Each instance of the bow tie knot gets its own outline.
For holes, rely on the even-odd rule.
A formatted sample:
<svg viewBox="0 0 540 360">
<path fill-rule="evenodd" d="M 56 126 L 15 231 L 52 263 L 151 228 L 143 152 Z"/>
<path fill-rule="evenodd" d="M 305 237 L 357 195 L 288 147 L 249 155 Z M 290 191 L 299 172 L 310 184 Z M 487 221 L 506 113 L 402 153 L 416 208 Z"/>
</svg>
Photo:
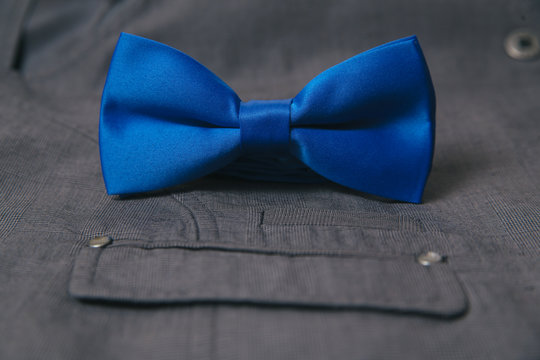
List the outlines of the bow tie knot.
<svg viewBox="0 0 540 360">
<path fill-rule="evenodd" d="M 254 100 L 246 102 L 240 102 L 239 117 L 239 121 L 241 136 L 241 143 L 242 149 L 245 154 L 257 153 L 273 155 L 288 153 L 290 134 L 290 111 L 291 99 L 283 100 Z"/>
</svg>

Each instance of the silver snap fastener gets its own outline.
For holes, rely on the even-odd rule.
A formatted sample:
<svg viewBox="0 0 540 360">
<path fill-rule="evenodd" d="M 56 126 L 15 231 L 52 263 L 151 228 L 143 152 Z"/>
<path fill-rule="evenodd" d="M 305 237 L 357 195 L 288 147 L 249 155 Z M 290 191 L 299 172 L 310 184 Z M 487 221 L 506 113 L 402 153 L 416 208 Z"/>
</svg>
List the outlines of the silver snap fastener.
<svg viewBox="0 0 540 360">
<path fill-rule="evenodd" d="M 112 242 L 112 238 L 107 236 L 99 236 L 101 237 L 97 237 L 90 239 L 88 245 L 90 246 L 88 247 L 96 248 L 100 248 L 108 245 Z"/>
<path fill-rule="evenodd" d="M 526 29 L 519 29 L 510 33 L 506 38 L 504 42 L 505 51 L 508 55 L 514 59 L 519 60 L 532 60 L 540 54 L 540 42 L 537 35 L 531 31 Z"/>
<path fill-rule="evenodd" d="M 443 256 L 435 252 L 431 251 L 418 255 L 417 259 L 418 263 L 419 263 L 424 266 L 429 266 L 435 263 L 441 262 L 443 260 Z"/>
</svg>

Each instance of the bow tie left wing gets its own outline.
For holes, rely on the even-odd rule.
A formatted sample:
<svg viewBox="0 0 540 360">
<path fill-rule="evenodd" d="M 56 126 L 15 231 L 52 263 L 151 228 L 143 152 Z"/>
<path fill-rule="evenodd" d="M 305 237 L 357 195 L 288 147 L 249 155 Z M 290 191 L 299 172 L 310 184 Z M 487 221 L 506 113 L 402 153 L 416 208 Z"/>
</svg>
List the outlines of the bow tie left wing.
<svg viewBox="0 0 540 360">
<path fill-rule="evenodd" d="M 102 170 L 108 194 L 126 194 L 161 189 L 199 178 L 212 172 L 235 159 L 240 154 L 240 133 L 238 129 L 238 111 L 240 100 L 233 90 L 205 67 L 181 52 L 163 44 L 133 35 L 122 33 L 118 41 L 111 63 L 102 98 L 99 135 Z"/>
</svg>

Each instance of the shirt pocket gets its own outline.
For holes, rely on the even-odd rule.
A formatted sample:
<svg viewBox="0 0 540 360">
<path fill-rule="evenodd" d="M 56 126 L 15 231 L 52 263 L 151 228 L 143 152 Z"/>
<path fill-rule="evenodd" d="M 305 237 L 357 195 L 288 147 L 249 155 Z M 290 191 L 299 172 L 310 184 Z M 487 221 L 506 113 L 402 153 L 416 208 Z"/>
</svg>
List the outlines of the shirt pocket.
<svg viewBox="0 0 540 360">
<path fill-rule="evenodd" d="M 348 309 L 407 313 L 448 318 L 460 316 L 467 311 L 467 298 L 461 284 L 447 263 L 442 262 L 428 266 L 421 265 L 411 256 L 371 256 L 353 252 L 316 250 L 296 251 L 181 242 L 150 242 L 122 240 L 100 248 L 85 247 L 81 249 L 76 258 L 69 285 L 69 292 L 73 297 L 81 300 L 133 304 L 157 305 L 164 304 L 201 304 L 205 303 L 285 306 Z"/>
</svg>

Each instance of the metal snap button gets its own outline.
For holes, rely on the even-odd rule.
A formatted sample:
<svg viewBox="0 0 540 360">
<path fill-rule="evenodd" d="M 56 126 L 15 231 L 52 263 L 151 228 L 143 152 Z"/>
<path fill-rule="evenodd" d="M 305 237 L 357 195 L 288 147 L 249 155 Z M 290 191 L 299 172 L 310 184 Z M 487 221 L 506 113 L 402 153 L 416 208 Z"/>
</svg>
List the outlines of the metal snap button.
<svg viewBox="0 0 540 360">
<path fill-rule="evenodd" d="M 112 238 L 107 236 L 98 236 L 100 237 L 96 237 L 89 240 L 88 246 L 94 248 L 100 248 L 108 245 L 112 242 Z"/>
<path fill-rule="evenodd" d="M 531 60 L 537 57 L 540 53 L 540 42 L 537 35 L 527 29 L 519 29 L 510 33 L 506 38 L 504 42 L 504 47 L 507 54 L 514 59 L 519 60 Z"/>
<path fill-rule="evenodd" d="M 444 258 L 439 254 L 435 252 L 431 251 L 422 254 L 417 257 L 417 262 L 424 266 L 429 266 L 435 263 L 441 262 Z"/>
</svg>

